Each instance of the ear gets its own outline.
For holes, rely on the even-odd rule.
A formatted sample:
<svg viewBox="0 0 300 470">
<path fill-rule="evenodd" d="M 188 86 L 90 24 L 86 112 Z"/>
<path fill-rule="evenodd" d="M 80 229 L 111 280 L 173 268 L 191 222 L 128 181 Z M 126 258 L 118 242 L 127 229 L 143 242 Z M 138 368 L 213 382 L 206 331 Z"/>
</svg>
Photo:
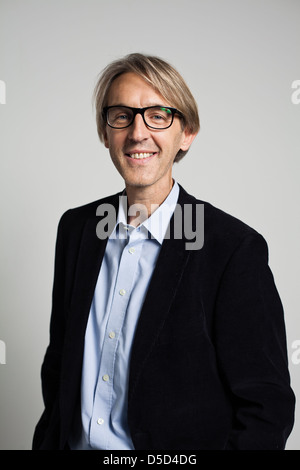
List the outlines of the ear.
<svg viewBox="0 0 300 470">
<path fill-rule="evenodd" d="M 194 134 L 190 133 L 186 128 L 183 132 L 181 145 L 180 149 L 183 151 L 187 151 L 191 145 L 197 134 L 197 133 Z"/>
<path fill-rule="evenodd" d="M 103 137 L 103 141 L 106 148 L 109 148 L 109 145 L 107 133 L 105 130 Z"/>
</svg>

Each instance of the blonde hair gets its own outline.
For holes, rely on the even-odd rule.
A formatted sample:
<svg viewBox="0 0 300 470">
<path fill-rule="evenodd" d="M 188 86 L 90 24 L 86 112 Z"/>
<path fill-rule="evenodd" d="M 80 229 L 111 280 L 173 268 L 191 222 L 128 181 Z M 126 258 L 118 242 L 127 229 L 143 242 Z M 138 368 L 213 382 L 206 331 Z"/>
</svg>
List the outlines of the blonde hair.
<svg viewBox="0 0 300 470">
<path fill-rule="evenodd" d="M 182 115 L 183 124 L 183 128 L 192 134 L 196 134 L 200 130 L 200 125 L 197 104 L 184 80 L 178 72 L 169 64 L 159 57 L 145 55 L 138 53 L 133 53 L 114 61 L 103 70 L 96 84 L 93 96 L 96 112 L 97 131 L 100 139 L 103 143 L 106 126 L 106 123 L 103 114 L 104 107 L 107 106 L 107 99 L 108 93 L 113 81 L 119 76 L 125 73 L 134 73 L 138 75 L 146 81 L 158 92 L 163 96 L 171 106 L 177 108 Z M 180 150 L 173 161 L 178 162 L 188 152 Z"/>
</svg>

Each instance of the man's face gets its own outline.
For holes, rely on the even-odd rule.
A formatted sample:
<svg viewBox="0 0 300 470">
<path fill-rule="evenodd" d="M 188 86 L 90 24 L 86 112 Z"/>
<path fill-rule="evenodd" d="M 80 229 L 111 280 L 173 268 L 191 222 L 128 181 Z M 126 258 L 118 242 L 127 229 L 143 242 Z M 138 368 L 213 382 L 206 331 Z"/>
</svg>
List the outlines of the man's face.
<svg viewBox="0 0 300 470">
<path fill-rule="evenodd" d="M 139 188 L 152 186 L 156 191 L 163 191 L 172 186 L 172 166 L 176 155 L 180 149 L 184 151 L 188 149 L 194 137 L 182 129 L 180 118 L 175 115 L 172 126 L 164 130 L 156 130 L 148 128 L 144 122 L 142 117 L 139 113 L 130 127 L 123 129 L 114 129 L 107 126 L 104 140 L 105 146 L 109 149 L 112 160 L 120 174 L 124 178 L 126 185 Z M 115 79 L 109 91 L 107 106 L 121 105 L 139 108 L 157 105 L 166 106 L 172 106 L 145 81 L 134 73 L 126 73 Z"/>
</svg>

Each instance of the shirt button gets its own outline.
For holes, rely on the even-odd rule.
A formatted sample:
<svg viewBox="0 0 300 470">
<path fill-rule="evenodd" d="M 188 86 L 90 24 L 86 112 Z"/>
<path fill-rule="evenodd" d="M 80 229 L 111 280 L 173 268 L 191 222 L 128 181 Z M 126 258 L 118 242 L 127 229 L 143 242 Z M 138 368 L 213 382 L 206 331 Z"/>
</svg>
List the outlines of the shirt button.
<svg viewBox="0 0 300 470">
<path fill-rule="evenodd" d="M 106 382 L 110 381 L 109 380 L 109 375 L 105 374 L 106 375 L 103 375 L 102 379 Z"/>
<path fill-rule="evenodd" d="M 114 339 L 115 337 L 115 332 L 111 331 L 109 334 L 109 338 Z"/>
<path fill-rule="evenodd" d="M 119 292 L 120 295 L 124 296 L 126 294 L 126 290 L 125 289 L 121 289 Z"/>
<path fill-rule="evenodd" d="M 97 424 L 100 425 L 104 424 L 104 419 L 100 418 L 97 420 Z"/>
<path fill-rule="evenodd" d="M 130 254 L 133 254 L 135 252 L 135 248 L 131 247 L 132 248 L 128 248 L 130 249 L 128 250 Z"/>
</svg>

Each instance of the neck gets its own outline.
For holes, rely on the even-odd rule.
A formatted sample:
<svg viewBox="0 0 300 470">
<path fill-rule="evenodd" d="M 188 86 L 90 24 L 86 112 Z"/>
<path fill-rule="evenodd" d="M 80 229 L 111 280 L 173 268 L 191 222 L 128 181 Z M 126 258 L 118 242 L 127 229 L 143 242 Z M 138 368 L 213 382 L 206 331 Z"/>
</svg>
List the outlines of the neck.
<svg viewBox="0 0 300 470">
<path fill-rule="evenodd" d="M 150 217 L 153 212 L 162 204 L 169 194 L 175 181 L 171 178 L 167 183 L 163 184 L 158 188 L 157 185 L 153 185 L 144 187 L 138 187 L 126 185 L 126 192 L 128 200 L 128 213 L 127 220 L 130 225 L 137 226 L 145 220 Z"/>
</svg>

